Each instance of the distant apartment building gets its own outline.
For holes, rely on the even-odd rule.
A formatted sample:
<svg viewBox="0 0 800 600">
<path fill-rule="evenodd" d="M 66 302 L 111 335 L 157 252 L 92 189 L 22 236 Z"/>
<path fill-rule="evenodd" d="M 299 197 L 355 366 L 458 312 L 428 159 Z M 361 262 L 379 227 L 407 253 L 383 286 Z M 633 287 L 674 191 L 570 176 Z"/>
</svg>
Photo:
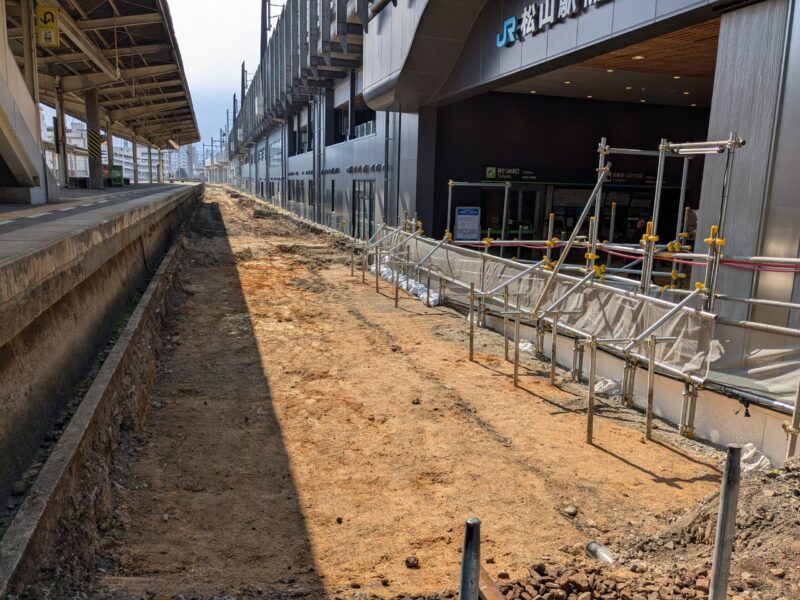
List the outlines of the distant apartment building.
<svg viewBox="0 0 800 600">
<path fill-rule="evenodd" d="M 82 121 L 74 120 L 66 127 L 67 161 L 68 177 L 73 178 L 89 178 L 87 134 L 86 126 Z M 164 178 L 191 178 L 194 172 L 195 150 L 190 144 L 177 150 L 164 151 Z M 148 161 L 148 149 L 140 143 L 137 147 L 138 183 L 158 182 L 158 149 L 151 149 L 152 159 Z M 123 176 L 132 183 L 134 179 L 134 170 L 133 147 L 129 141 L 114 139 L 113 164 L 123 166 Z M 54 174 L 58 169 L 58 162 L 55 151 L 55 136 L 52 122 L 48 125 L 46 120 L 42 114 L 42 135 L 45 147 L 46 164 Z M 102 161 L 104 165 L 109 165 L 107 143 L 102 145 Z"/>
</svg>

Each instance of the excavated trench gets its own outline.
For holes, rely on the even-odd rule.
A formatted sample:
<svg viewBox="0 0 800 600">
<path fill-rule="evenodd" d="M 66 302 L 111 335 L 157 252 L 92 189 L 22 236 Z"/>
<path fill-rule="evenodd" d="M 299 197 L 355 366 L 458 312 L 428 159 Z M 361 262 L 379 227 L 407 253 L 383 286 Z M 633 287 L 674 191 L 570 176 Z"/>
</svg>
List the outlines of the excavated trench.
<svg viewBox="0 0 800 600">
<path fill-rule="evenodd" d="M 218 188 L 210 188 L 189 227 L 171 281 L 134 353 L 97 451 L 86 464 L 67 513 L 25 593 L 30 597 L 151 598 L 453 598 L 458 579 L 464 518 L 482 518 L 482 562 L 508 598 L 704 598 L 707 577 L 709 502 L 697 504 L 718 489 L 720 454 L 712 448 L 684 440 L 665 423 L 657 423 L 655 443 L 644 443 L 640 414 L 601 398 L 593 445 L 584 445 L 585 387 L 565 382 L 553 389 L 542 376 L 547 366 L 526 355 L 519 389 L 512 386 L 501 337 L 487 330 L 477 331 L 475 364 L 467 360 L 464 316 L 446 307 L 430 308 L 404 295 L 397 310 L 388 283 L 379 292 L 350 275 L 348 246 L 244 198 L 231 198 Z M 768 511 L 753 504 L 743 528 L 754 526 L 752 542 L 736 547 L 733 584 L 741 598 L 791 598 L 799 594 L 794 531 L 798 506 L 794 470 L 767 477 L 776 511 L 786 508 L 766 560 L 754 540 L 770 531 Z M 591 538 L 607 545 L 619 560 L 603 568 L 583 553 Z"/>
</svg>

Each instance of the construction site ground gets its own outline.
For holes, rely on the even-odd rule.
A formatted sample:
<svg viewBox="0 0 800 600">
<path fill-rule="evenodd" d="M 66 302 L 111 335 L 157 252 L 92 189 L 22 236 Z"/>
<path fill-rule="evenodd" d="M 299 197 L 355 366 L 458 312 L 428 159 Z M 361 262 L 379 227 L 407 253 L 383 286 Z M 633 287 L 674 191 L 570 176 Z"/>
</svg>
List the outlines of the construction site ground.
<svg viewBox="0 0 800 600">
<path fill-rule="evenodd" d="M 553 389 L 542 375 L 547 366 L 526 353 L 519 389 L 511 383 L 512 364 L 504 361 L 501 335 L 478 330 L 475 363 L 468 360 L 466 319 L 450 307 L 429 308 L 401 292 L 399 309 L 394 309 L 393 288 L 384 281 L 376 294 L 374 275 L 351 277 L 349 245 L 244 199 L 231 198 L 220 188 L 210 187 L 189 228 L 174 308 L 145 431 L 128 435 L 113 459 L 112 520 L 101 528 L 101 550 L 83 595 L 104 598 L 237 597 L 381 598 L 444 595 L 458 586 L 464 518 L 477 515 L 482 521 L 482 563 L 512 597 L 538 597 L 511 584 L 531 576 L 529 566 L 543 560 L 556 565 L 583 561 L 583 545 L 594 538 L 621 555 L 615 569 L 631 573 L 631 561 L 651 561 L 643 570 L 670 569 L 676 561 L 657 540 L 676 518 L 719 489 L 721 452 L 681 438 L 660 422 L 653 442 L 644 442 L 639 414 L 604 400 L 600 405 L 593 446 L 585 443 L 585 387 L 570 382 Z M 766 587 L 768 563 L 748 567 Z M 685 566 L 702 565 L 712 554 L 708 545 Z M 790 564 L 780 581 L 790 587 L 796 574 Z M 752 597 L 778 598 L 779 592 L 761 591 Z"/>
</svg>

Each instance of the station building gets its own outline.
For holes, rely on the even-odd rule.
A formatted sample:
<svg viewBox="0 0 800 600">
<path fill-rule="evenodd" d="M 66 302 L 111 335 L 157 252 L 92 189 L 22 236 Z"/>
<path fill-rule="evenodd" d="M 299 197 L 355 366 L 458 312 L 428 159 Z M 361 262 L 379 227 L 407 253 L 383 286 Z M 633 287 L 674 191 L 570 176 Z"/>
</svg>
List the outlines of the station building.
<svg viewBox="0 0 800 600">
<path fill-rule="evenodd" d="M 796 194 L 800 181 L 800 7 L 796 0 L 288 0 L 282 13 L 273 19 L 265 1 L 260 64 L 249 87 L 243 71 L 242 86 L 234 99 L 234 118 L 228 141 L 231 183 L 319 222 L 366 239 L 382 224 L 399 225 L 407 218 L 419 219 L 427 236 L 442 238 L 458 207 L 480 208 L 481 236 L 532 239 L 547 240 L 550 213 L 554 213 L 554 236 L 568 234 L 598 177 L 599 144 L 657 152 L 662 140 L 685 142 L 728 139 L 732 132 L 746 141 L 732 164 L 724 227 L 727 255 L 797 257 L 800 246 L 800 213 Z M 719 221 L 726 158 L 699 154 L 690 161 L 666 160 L 658 221 L 660 240 L 669 241 L 685 231 L 700 242 Z M 648 155 L 607 156 L 612 168 L 603 186 L 599 238 L 632 243 L 640 239 L 644 222 L 652 220 L 658 158 Z M 720 292 L 797 303 L 800 295 L 794 273 L 727 270 L 720 276 Z M 798 328 L 800 311 L 722 301 L 718 309 L 729 316 Z M 454 188 L 449 218 L 450 180 L 487 185 Z"/>
</svg>

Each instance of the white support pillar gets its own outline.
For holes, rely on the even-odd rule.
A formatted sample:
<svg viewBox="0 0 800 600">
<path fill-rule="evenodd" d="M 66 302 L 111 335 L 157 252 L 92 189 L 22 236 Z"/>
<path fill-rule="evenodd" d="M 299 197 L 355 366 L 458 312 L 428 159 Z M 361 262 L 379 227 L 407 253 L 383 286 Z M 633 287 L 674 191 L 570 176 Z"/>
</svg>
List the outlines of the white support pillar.
<svg viewBox="0 0 800 600">
<path fill-rule="evenodd" d="M 107 164 L 109 168 L 114 166 L 113 141 L 112 126 L 112 122 L 109 118 L 106 121 L 106 134 L 107 156 Z"/>
<path fill-rule="evenodd" d="M 133 168 L 133 184 L 138 186 L 139 180 L 138 155 L 138 150 L 136 138 L 136 134 L 135 131 L 132 137 L 132 146 Z"/>
<path fill-rule="evenodd" d="M 153 149 L 150 143 L 148 141 L 147 145 L 148 159 L 148 181 L 151 185 L 153 182 L 153 174 L 152 153 Z"/>
<path fill-rule="evenodd" d="M 158 161 L 158 183 L 164 183 L 163 160 L 163 150 L 159 148 L 158 156 L 159 160 Z"/>
</svg>

